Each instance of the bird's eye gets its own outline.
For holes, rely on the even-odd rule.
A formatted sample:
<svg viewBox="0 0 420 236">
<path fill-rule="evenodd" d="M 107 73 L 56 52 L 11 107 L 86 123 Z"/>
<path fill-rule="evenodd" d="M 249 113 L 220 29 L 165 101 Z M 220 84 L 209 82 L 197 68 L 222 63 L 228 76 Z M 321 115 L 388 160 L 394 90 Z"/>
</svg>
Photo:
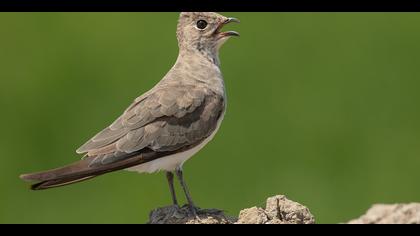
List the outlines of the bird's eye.
<svg viewBox="0 0 420 236">
<path fill-rule="evenodd" d="M 197 28 L 200 29 L 205 29 L 208 23 L 204 20 L 198 20 L 196 26 L 197 24 Z"/>
</svg>

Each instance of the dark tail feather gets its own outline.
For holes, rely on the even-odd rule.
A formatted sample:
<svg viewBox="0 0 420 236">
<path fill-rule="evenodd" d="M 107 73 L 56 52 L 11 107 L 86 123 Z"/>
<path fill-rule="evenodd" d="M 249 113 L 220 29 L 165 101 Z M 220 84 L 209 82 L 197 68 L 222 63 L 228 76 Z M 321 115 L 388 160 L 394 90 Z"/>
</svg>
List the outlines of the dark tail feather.
<svg viewBox="0 0 420 236">
<path fill-rule="evenodd" d="M 87 177 L 76 179 L 59 179 L 47 181 L 43 181 L 32 185 L 31 186 L 30 188 L 33 190 L 42 190 L 57 187 L 63 186 L 79 182 L 90 179 L 95 177 L 97 176 L 87 176 Z"/>
<path fill-rule="evenodd" d="M 20 178 L 26 181 L 37 182 L 31 186 L 31 190 L 40 190 L 45 189 L 62 186 L 78 182 L 85 180 L 90 179 L 101 174 L 99 173 L 96 174 L 95 168 L 89 167 L 89 163 L 93 160 L 89 157 L 82 160 L 69 165 L 63 167 L 45 171 L 33 173 L 25 174 L 21 175 Z"/>
<path fill-rule="evenodd" d="M 41 172 L 25 174 L 21 175 L 20 178 L 26 181 L 37 182 L 31 186 L 31 190 L 39 190 L 62 186 L 75 183 L 93 178 L 106 173 L 118 170 L 124 169 L 151 161 L 165 155 L 165 153 L 149 152 L 144 153 L 133 153 L 133 156 L 127 158 L 116 162 L 91 166 L 90 164 L 95 157 L 95 156 L 85 158 L 77 162 L 63 167 Z"/>
</svg>

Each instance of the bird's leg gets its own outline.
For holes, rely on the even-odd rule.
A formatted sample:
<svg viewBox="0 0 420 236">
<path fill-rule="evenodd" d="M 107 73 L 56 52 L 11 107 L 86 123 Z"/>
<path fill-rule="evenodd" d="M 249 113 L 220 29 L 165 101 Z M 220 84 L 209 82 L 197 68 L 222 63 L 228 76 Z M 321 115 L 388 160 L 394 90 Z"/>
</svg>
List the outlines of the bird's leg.
<svg viewBox="0 0 420 236">
<path fill-rule="evenodd" d="M 197 213 L 197 209 L 194 204 L 188 190 L 187 186 L 183 177 L 183 172 L 181 168 L 177 168 L 176 171 L 175 171 L 181 185 L 186 196 L 187 200 L 189 204 L 190 213 L 197 218 L 198 218 Z"/>
<path fill-rule="evenodd" d="M 174 206 L 178 207 L 178 202 L 177 202 L 175 190 L 174 185 L 174 180 L 173 182 L 174 177 L 173 173 L 168 171 L 167 173 L 166 171 L 166 177 L 168 181 L 169 186 L 172 199 L 173 203 Z"/>
</svg>

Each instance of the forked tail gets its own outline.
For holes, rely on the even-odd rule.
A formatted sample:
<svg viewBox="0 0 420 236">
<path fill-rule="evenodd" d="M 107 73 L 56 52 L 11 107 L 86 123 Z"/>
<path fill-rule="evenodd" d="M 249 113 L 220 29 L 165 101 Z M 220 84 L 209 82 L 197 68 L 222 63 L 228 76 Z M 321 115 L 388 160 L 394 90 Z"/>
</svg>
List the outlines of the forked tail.
<svg viewBox="0 0 420 236">
<path fill-rule="evenodd" d="M 95 157 L 88 157 L 84 159 L 66 166 L 58 168 L 40 172 L 25 174 L 21 175 L 20 178 L 26 181 L 36 182 L 30 186 L 32 190 L 40 190 L 67 185 L 90 179 L 109 172 L 124 169 L 150 161 L 160 157 L 154 153 L 143 153 L 141 154 L 137 153 L 137 154 L 122 160 L 108 164 L 90 165 Z"/>
</svg>

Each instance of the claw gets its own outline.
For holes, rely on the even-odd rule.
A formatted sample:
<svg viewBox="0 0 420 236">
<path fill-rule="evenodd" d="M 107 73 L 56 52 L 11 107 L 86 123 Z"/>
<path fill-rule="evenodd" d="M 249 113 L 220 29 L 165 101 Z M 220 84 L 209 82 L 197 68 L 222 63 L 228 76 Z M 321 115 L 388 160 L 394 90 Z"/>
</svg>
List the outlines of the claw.
<svg viewBox="0 0 420 236">
<path fill-rule="evenodd" d="M 191 216 L 192 216 L 196 219 L 201 221 L 201 220 L 197 213 L 201 212 L 199 211 L 201 210 L 193 205 L 189 205 L 189 208 Z"/>
</svg>

